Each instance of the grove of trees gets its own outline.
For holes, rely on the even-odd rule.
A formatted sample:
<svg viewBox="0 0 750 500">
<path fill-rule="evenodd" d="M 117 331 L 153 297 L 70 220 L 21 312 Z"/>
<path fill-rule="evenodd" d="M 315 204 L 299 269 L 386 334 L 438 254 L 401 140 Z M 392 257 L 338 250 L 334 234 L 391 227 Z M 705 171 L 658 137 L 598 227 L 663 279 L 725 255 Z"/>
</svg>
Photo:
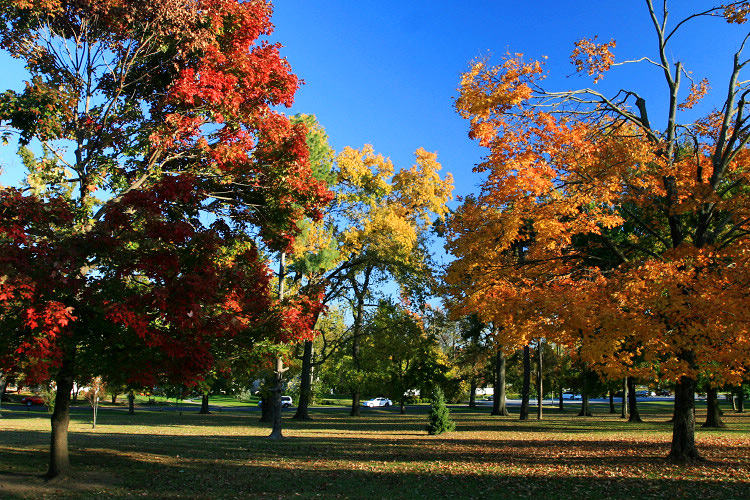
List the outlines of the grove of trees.
<svg viewBox="0 0 750 500">
<path fill-rule="evenodd" d="M 748 34 L 733 51 L 726 81 L 709 83 L 675 60 L 677 34 L 693 23 L 711 23 L 712 29 L 744 24 L 750 11 L 750 1 L 730 2 L 672 21 L 667 4 L 644 0 L 653 29 L 654 52 L 628 62 L 615 59 L 615 41 L 579 40 L 570 59 L 578 73 L 594 78 L 592 87 L 560 91 L 548 88 L 545 63 L 512 53 L 475 60 L 461 77 L 455 107 L 486 154 L 474 169 L 482 179 L 479 189 L 453 205 L 453 177 L 441 171 L 436 153 L 417 148 L 413 166 L 397 166 L 370 145 L 334 151 L 315 115 L 286 116 L 279 108 L 291 106 L 300 81 L 269 36 L 272 30 L 270 2 L 229 0 L 25 0 L 0 5 L 2 47 L 25 64 L 29 76 L 22 90 L 0 93 L 4 142 L 15 144 L 27 176 L 15 187 L 0 186 L 0 383 L 40 384 L 54 395 L 48 477 L 56 480 L 69 474 L 68 431 L 73 388 L 94 383 L 85 393 L 95 411 L 105 391 L 128 394 L 131 414 L 136 390 L 161 386 L 175 394 L 200 393 L 206 414 L 212 390 L 239 391 L 260 383 L 264 420 L 274 423 L 272 436 L 281 437 L 281 389 L 296 379 L 297 419 L 309 420 L 308 406 L 336 393 L 351 397 L 350 416 L 359 418 L 363 397 L 389 396 L 404 414 L 409 400 L 433 398 L 432 434 L 454 430 L 444 401 L 475 403 L 478 388 L 494 387 L 493 415 L 507 418 L 506 384 L 524 400 L 519 417 L 528 420 L 534 393 L 540 420 L 543 397 L 571 391 L 582 392 L 581 417 L 589 416 L 588 396 L 606 394 L 622 391 L 622 416 L 637 420 L 636 383 L 675 389 L 671 460 L 701 460 L 695 440 L 695 391 L 708 392 L 708 425 L 722 427 L 716 391 L 732 389 L 740 412 L 750 365 L 750 198 L 748 82 L 742 78 Z M 614 66 L 648 65 L 662 78 L 663 102 L 647 102 L 641 89 L 597 90 Z M 713 87 L 721 89 L 722 101 L 702 117 L 694 109 Z M 434 261 L 441 240 L 450 256 L 443 269 Z"/>
</svg>

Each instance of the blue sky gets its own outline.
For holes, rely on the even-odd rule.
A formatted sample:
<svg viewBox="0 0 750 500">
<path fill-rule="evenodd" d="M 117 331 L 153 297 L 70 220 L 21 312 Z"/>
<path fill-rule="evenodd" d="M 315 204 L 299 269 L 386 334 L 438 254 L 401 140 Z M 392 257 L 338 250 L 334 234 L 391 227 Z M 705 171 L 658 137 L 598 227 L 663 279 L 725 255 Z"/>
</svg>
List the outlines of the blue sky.
<svg viewBox="0 0 750 500">
<path fill-rule="evenodd" d="M 600 41 L 617 40 L 616 59 L 623 60 L 648 55 L 655 57 L 655 37 L 643 1 L 548 0 L 531 2 L 500 0 L 447 1 L 443 0 L 380 1 L 308 0 L 276 0 L 273 21 L 277 28 L 271 39 L 285 45 L 281 53 L 288 58 L 294 71 L 306 82 L 297 95 L 295 106 L 288 113 L 314 113 L 327 131 L 334 149 L 371 143 L 377 151 L 392 158 L 397 168 L 413 164 L 413 152 L 420 146 L 437 153 L 445 171 L 453 172 L 457 194 L 465 195 L 475 191 L 480 178 L 470 171 L 481 159 L 483 151 L 467 137 L 467 124 L 452 109 L 460 76 L 471 60 L 491 53 L 498 59 L 507 51 L 524 53 L 529 58 L 548 56 L 549 88 L 559 90 L 590 86 L 590 79 L 572 75 L 573 68 L 568 59 L 574 42 L 580 38 L 598 36 Z M 727 27 L 720 19 L 703 19 L 676 39 L 671 58 L 684 61 L 698 79 L 708 76 L 714 86 L 701 110 L 720 104 L 732 53 L 748 29 L 744 26 Z M 657 70 L 644 63 L 612 70 L 597 86 L 603 89 L 634 88 L 648 98 L 652 122 L 658 125 L 664 110 L 657 104 L 664 101 L 665 89 Z M 24 75 L 22 66 L 2 53 L 0 57 L 0 88 L 21 88 Z M 21 174 L 14 146 L 0 147 L 0 164 L 6 171 L 0 182 L 13 183 Z M 703 0 L 673 0 L 675 21 L 683 11 L 714 5 Z"/>
<path fill-rule="evenodd" d="M 529 59 L 547 55 L 548 86 L 556 91 L 590 86 L 592 80 L 574 75 L 569 56 L 577 39 L 598 36 L 600 42 L 616 38 L 616 60 L 634 59 L 646 55 L 656 58 L 656 39 L 644 1 L 546 1 L 524 2 L 500 0 L 447 1 L 437 0 L 388 1 L 276 0 L 273 20 L 276 27 L 273 39 L 285 45 L 283 52 L 297 74 L 305 80 L 292 111 L 315 114 L 330 136 L 331 143 L 338 151 L 346 145 L 357 147 L 370 142 L 377 151 L 393 159 L 397 167 L 413 164 L 413 152 L 420 146 L 437 153 L 444 169 L 454 174 L 457 194 L 465 195 L 475 191 L 480 178 L 470 170 L 481 160 L 482 150 L 467 137 L 467 123 L 456 114 L 452 106 L 460 76 L 471 60 L 492 53 L 497 60 L 507 51 L 524 53 Z M 683 61 L 698 80 L 706 75 L 714 86 L 702 109 L 720 104 L 733 51 L 747 31 L 747 26 L 728 26 L 719 19 L 702 19 L 689 26 L 675 41 L 672 58 Z M 597 86 L 603 89 L 634 88 L 649 100 L 652 123 L 659 124 L 665 110 L 657 104 L 666 96 L 664 83 L 655 67 L 644 63 L 613 69 Z M 714 5 L 706 1 L 682 0 L 673 2 L 673 24 L 685 11 Z"/>
</svg>

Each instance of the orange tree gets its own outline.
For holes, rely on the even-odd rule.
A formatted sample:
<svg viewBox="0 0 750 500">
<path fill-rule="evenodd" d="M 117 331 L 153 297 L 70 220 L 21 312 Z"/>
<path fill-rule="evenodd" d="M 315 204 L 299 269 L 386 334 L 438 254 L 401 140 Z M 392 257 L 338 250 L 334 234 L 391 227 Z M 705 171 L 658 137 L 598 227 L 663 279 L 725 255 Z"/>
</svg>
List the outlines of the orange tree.
<svg viewBox="0 0 750 500">
<path fill-rule="evenodd" d="M 577 348 L 583 361 L 600 372 L 619 375 L 633 370 L 637 360 L 641 377 L 658 362 L 658 374 L 676 383 L 674 426 L 670 457 L 679 461 L 700 459 L 694 440 L 694 394 L 696 377 L 704 372 L 716 383 L 738 383 L 747 371 L 749 357 L 748 262 L 750 246 L 750 182 L 747 165 L 750 125 L 746 100 L 749 88 L 739 75 L 748 61 L 742 55 L 746 35 L 728 58 L 732 62 L 728 80 L 718 86 L 721 105 L 698 121 L 689 117 L 690 109 L 710 93 L 708 81 L 694 81 L 681 62 L 669 63 L 679 49 L 671 44 L 684 26 L 718 17 L 730 25 L 745 23 L 750 2 L 737 2 L 707 9 L 672 23 L 668 18 L 667 1 L 659 9 L 649 0 L 644 3 L 656 34 L 655 55 L 631 62 L 652 65 L 664 80 L 666 116 L 661 129 L 653 126 L 648 103 L 634 88 L 608 95 L 594 88 L 554 93 L 544 88 L 543 64 L 510 54 L 497 66 L 480 59 L 463 76 L 456 108 L 470 123 L 470 135 L 489 151 L 476 170 L 486 175 L 480 194 L 466 200 L 449 225 L 449 248 L 457 257 L 446 275 L 457 307 L 503 325 L 507 344 L 522 345 L 535 335 Z M 614 40 L 600 45 L 593 39 L 578 42 L 571 58 L 577 70 L 593 76 L 596 83 L 614 64 Z"/>
<path fill-rule="evenodd" d="M 0 94 L 0 117 L 12 137 L 15 133 L 28 174 L 22 186 L 0 188 L 0 367 L 23 370 L 32 382 L 55 381 L 57 389 L 48 476 L 60 477 L 70 470 L 67 441 L 70 394 L 74 378 L 82 373 L 108 374 L 107 360 L 115 360 L 129 371 L 130 380 L 146 384 L 162 379 L 189 384 L 211 368 L 218 346 L 253 340 L 249 332 L 284 337 L 310 332 L 306 305 L 279 305 L 270 294 L 270 273 L 258 254 L 254 240 L 257 235 L 273 250 L 288 250 L 298 229 L 296 222 L 305 217 L 318 218 L 331 196 L 324 183 L 314 178 L 309 165 L 304 125 L 294 125 L 273 107 L 291 103 L 299 82 L 274 44 L 257 41 L 271 31 L 271 5 L 263 0 L 168 0 L 160 3 L 137 0 L 29 0 L 0 3 L 2 47 L 25 62 L 30 76 L 23 90 Z"/>
</svg>

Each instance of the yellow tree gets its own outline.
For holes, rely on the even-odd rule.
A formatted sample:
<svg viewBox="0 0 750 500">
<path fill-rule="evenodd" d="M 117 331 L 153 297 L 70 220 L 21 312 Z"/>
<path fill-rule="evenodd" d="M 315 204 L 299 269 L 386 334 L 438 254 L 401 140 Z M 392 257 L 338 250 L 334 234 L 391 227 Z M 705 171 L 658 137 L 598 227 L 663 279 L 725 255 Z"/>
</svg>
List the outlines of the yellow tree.
<svg viewBox="0 0 750 500">
<path fill-rule="evenodd" d="M 334 159 L 332 189 L 335 193 L 335 199 L 326 218 L 319 223 L 308 223 L 296 244 L 292 257 L 295 263 L 291 267 L 297 286 L 320 291 L 326 304 L 338 299 L 348 301 L 352 312 L 351 343 L 351 387 L 353 399 L 351 415 L 359 415 L 360 360 L 361 340 L 364 333 L 366 306 L 373 287 L 381 280 L 389 278 L 405 281 L 408 274 L 428 274 L 423 245 L 427 232 L 436 218 L 442 218 L 447 212 L 446 204 L 452 197 L 453 182 L 450 174 L 440 177 L 441 166 L 435 154 L 420 148 L 415 152 L 415 163 L 409 168 L 396 169 L 389 158 L 375 152 L 370 144 L 358 149 L 346 147 Z M 312 361 L 312 344 L 307 344 L 303 361 L 303 384 Z M 302 407 L 297 418 L 307 418 Z"/>
<path fill-rule="evenodd" d="M 694 81 L 681 62 L 669 63 L 680 51 L 673 43 L 676 34 L 689 24 L 720 17 L 730 24 L 743 24 L 750 9 L 750 2 L 736 2 L 703 10 L 673 23 L 668 17 L 667 1 L 659 9 L 648 0 L 645 7 L 657 37 L 654 55 L 623 63 L 614 62 L 614 41 L 602 44 L 587 39 L 577 43 L 571 59 L 577 70 L 593 76 L 595 84 L 613 65 L 629 63 L 650 64 L 663 76 L 665 93 L 663 130 L 651 125 L 650 104 L 634 88 L 609 95 L 594 88 L 560 92 L 545 90 L 543 64 L 511 53 L 498 65 L 477 60 L 463 77 L 456 110 L 470 121 L 470 135 L 489 151 L 477 170 L 487 175 L 477 198 L 468 200 L 451 226 L 449 247 L 459 258 L 448 273 L 448 281 L 457 287 L 457 300 L 487 320 L 506 320 L 520 343 L 537 327 L 558 343 L 577 346 L 583 360 L 601 372 L 619 374 L 633 369 L 635 361 L 659 361 L 660 375 L 676 383 L 675 415 L 670 458 L 679 461 L 700 459 L 694 440 L 694 394 L 696 378 L 702 371 L 717 382 L 738 383 L 747 372 L 750 358 L 748 297 L 750 240 L 750 179 L 747 167 L 750 124 L 746 99 L 750 88 L 740 75 L 748 60 L 741 54 L 748 37 L 744 32 L 728 59 L 732 62 L 728 80 L 720 84 L 718 108 L 698 121 L 686 113 L 704 96 L 714 97 L 706 80 Z"/>
</svg>

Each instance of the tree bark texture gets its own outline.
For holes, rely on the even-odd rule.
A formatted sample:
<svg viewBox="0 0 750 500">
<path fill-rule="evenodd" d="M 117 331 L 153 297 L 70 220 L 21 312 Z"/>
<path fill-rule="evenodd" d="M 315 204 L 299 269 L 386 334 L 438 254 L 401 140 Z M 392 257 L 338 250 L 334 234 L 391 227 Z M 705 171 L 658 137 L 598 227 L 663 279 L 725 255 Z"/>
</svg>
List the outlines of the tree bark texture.
<svg viewBox="0 0 750 500">
<path fill-rule="evenodd" d="M 272 421 L 273 422 L 271 434 L 269 436 L 270 439 L 282 439 L 282 409 L 281 396 L 283 384 L 283 373 L 287 370 L 283 365 L 283 360 L 281 357 L 277 357 L 276 362 L 276 367 L 274 371 L 274 388 L 272 394 L 272 412 L 273 416 Z"/>
<path fill-rule="evenodd" d="M 507 408 L 506 401 L 506 358 L 502 346 L 498 346 L 498 350 L 496 354 L 495 373 L 495 381 L 493 393 L 493 406 L 492 415 L 505 416 L 509 416 L 510 414 Z"/>
<path fill-rule="evenodd" d="M 675 405 L 671 449 L 668 457 L 673 461 L 681 463 L 702 460 L 695 445 L 695 403 L 694 399 L 695 391 L 695 381 L 687 377 L 682 376 L 679 380 L 675 388 Z"/>
<path fill-rule="evenodd" d="M 623 380 L 621 408 L 621 418 L 625 419 L 629 419 L 628 402 L 628 377 L 625 377 Z"/>
<path fill-rule="evenodd" d="M 209 395 L 207 394 L 203 394 L 202 397 L 201 404 L 201 408 L 199 412 L 199 414 L 210 414 L 209 405 Z"/>
<path fill-rule="evenodd" d="M 581 409 L 578 416 L 592 416 L 589 405 L 589 374 L 588 370 L 584 368 L 583 372 L 582 381 L 583 379 L 582 396 Z"/>
<path fill-rule="evenodd" d="M 628 377 L 628 389 L 629 417 L 628 422 L 642 422 L 637 406 L 637 402 L 635 388 L 635 379 L 631 377 Z"/>
<path fill-rule="evenodd" d="M 736 412 L 739 413 L 743 413 L 744 411 L 744 393 L 743 386 L 741 385 L 737 388 L 736 393 Z"/>
<path fill-rule="evenodd" d="M 472 375 L 470 382 L 470 390 L 469 407 L 472 408 L 476 408 L 476 397 L 477 385 L 476 378 Z"/>
<path fill-rule="evenodd" d="M 538 396 L 537 401 L 537 419 L 541 420 L 543 417 L 543 351 L 542 340 L 540 339 L 538 343 L 537 372 L 537 392 Z"/>
<path fill-rule="evenodd" d="M 530 359 L 530 348 L 527 344 L 523 349 L 523 375 L 522 396 L 522 400 L 520 414 L 520 420 L 528 420 L 529 414 L 530 381 L 531 362 Z"/>
<path fill-rule="evenodd" d="M 718 398 L 717 389 L 713 387 L 709 387 L 707 390 L 707 412 L 706 419 L 702 427 L 705 428 L 725 428 L 727 425 L 722 422 Z"/>
<path fill-rule="evenodd" d="M 300 394 L 297 409 L 293 419 L 302 420 L 313 420 L 309 415 L 308 410 L 312 395 L 312 368 L 313 346 L 313 342 L 308 340 L 304 342 L 304 348 L 302 362 L 300 385 Z"/>
<path fill-rule="evenodd" d="M 55 480 L 60 479 L 68 475 L 71 471 L 71 464 L 69 459 L 68 438 L 68 431 L 70 419 L 70 409 L 71 393 L 74 383 L 73 369 L 74 353 L 66 353 L 63 357 L 62 365 L 56 379 L 57 390 L 55 397 L 55 405 L 51 420 L 51 436 L 49 469 L 44 477 Z"/>
<path fill-rule="evenodd" d="M 133 415 L 135 414 L 134 402 L 135 400 L 135 395 L 133 390 L 131 390 L 128 395 L 128 414 Z"/>
</svg>

